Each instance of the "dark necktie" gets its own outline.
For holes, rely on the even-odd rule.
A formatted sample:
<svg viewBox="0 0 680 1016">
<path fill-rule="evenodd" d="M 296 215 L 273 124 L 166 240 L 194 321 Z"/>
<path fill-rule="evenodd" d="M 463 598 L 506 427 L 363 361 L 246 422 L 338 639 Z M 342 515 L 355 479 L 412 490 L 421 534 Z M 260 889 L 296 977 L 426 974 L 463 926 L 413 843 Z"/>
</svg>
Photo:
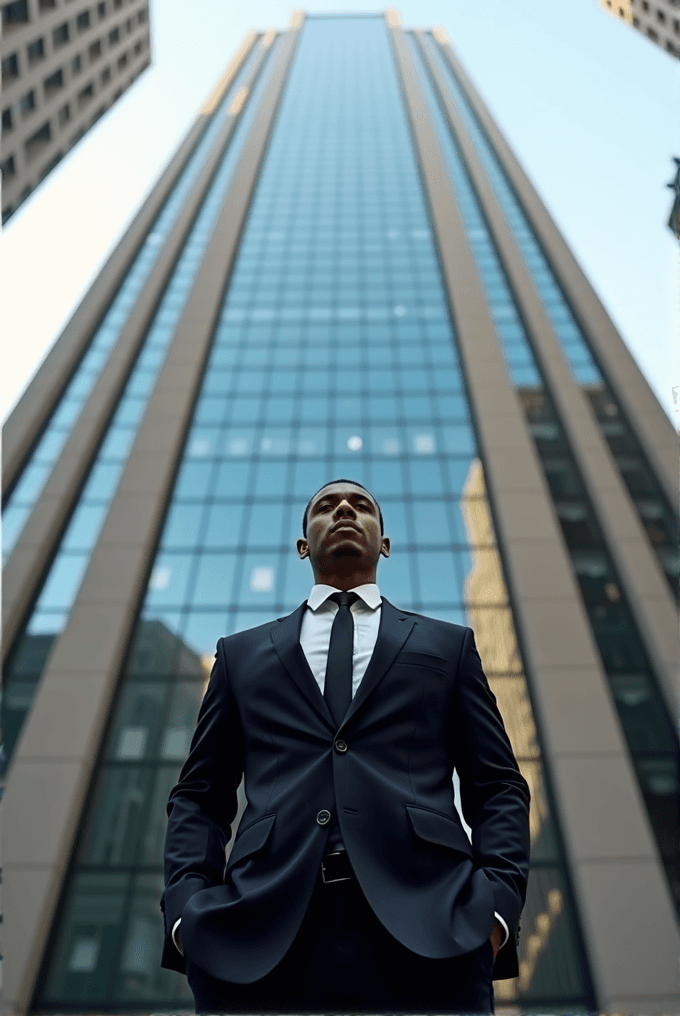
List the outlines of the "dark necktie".
<svg viewBox="0 0 680 1016">
<path fill-rule="evenodd" d="M 357 593 L 339 592 L 328 597 L 340 605 L 334 619 L 331 632 L 324 686 L 324 697 L 337 727 L 341 725 L 352 701 L 353 651 L 354 624 L 350 607 L 358 598 Z"/>
</svg>

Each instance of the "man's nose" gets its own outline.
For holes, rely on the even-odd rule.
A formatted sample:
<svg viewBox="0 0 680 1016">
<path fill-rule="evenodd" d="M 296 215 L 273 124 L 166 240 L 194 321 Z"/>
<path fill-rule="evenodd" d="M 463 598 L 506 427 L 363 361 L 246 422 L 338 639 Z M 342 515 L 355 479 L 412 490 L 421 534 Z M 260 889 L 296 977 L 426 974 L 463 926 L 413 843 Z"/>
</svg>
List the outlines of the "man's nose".
<svg viewBox="0 0 680 1016">
<path fill-rule="evenodd" d="M 343 517 L 348 516 L 355 517 L 355 511 L 352 505 L 346 500 L 342 500 L 335 509 L 335 515 L 338 517 Z"/>
</svg>

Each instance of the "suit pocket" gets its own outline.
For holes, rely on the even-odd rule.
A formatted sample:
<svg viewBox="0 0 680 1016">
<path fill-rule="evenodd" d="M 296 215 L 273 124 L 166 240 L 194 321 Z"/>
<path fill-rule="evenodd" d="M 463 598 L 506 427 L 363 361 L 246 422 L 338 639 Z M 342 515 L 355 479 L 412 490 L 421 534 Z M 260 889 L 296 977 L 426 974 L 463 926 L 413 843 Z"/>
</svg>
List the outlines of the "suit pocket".
<svg viewBox="0 0 680 1016">
<path fill-rule="evenodd" d="M 437 670 L 443 673 L 448 673 L 449 664 L 448 660 L 428 653 L 403 651 L 396 658 L 394 665 L 405 665 L 413 667 Z"/>
<path fill-rule="evenodd" d="M 237 863 L 248 857 L 254 856 L 262 852 L 266 847 L 271 835 L 276 817 L 276 814 L 270 814 L 254 822 L 241 832 L 238 833 L 231 852 L 227 866 L 227 872 Z"/>
<path fill-rule="evenodd" d="M 462 826 L 454 819 L 435 811 L 412 805 L 406 805 L 407 810 L 414 832 L 418 838 L 435 845 L 453 850 L 470 858 L 473 858 L 473 848 Z"/>
</svg>

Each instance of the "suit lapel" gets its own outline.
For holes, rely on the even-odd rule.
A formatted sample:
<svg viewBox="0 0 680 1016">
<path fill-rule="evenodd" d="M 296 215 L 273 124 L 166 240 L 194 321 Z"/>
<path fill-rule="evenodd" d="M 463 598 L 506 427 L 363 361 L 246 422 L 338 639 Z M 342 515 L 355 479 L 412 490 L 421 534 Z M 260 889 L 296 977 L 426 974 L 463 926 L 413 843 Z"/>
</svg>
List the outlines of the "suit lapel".
<svg viewBox="0 0 680 1016">
<path fill-rule="evenodd" d="M 404 612 L 399 610 L 383 597 L 379 632 L 374 651 L 365 674 L 348 710 L 343 725 L 347 723 L 362 705 L 377 686 L 393 662 L 409 635 L 415 623 L 415 619 Z"/>
<path fill-rule="evenodd" d="M 329 727 L 335 728 L 330 712 L 300 644 L 300 633 L 302 621 L 307 604 L 305 600 L 292 614 L 278 620 L 269 631 L 276 651 L 282 664 L 294 682 Z"/>
</svg>

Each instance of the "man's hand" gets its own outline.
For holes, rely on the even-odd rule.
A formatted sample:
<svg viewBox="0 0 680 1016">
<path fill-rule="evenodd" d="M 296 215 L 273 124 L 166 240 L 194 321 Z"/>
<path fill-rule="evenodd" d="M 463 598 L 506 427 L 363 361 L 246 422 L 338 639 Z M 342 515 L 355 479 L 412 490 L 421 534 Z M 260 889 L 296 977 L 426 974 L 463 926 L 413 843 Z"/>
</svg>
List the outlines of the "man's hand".
<svg viewBox="0 0 680 1016">
<path fill-rule="evenodd" d="M 503 942 L 505 936 L 505 932 L 497 918 L 494 922 L 493 928 L 489 939 L 492 945 L 494 958 L 495 958 Z"/>
</svg>

